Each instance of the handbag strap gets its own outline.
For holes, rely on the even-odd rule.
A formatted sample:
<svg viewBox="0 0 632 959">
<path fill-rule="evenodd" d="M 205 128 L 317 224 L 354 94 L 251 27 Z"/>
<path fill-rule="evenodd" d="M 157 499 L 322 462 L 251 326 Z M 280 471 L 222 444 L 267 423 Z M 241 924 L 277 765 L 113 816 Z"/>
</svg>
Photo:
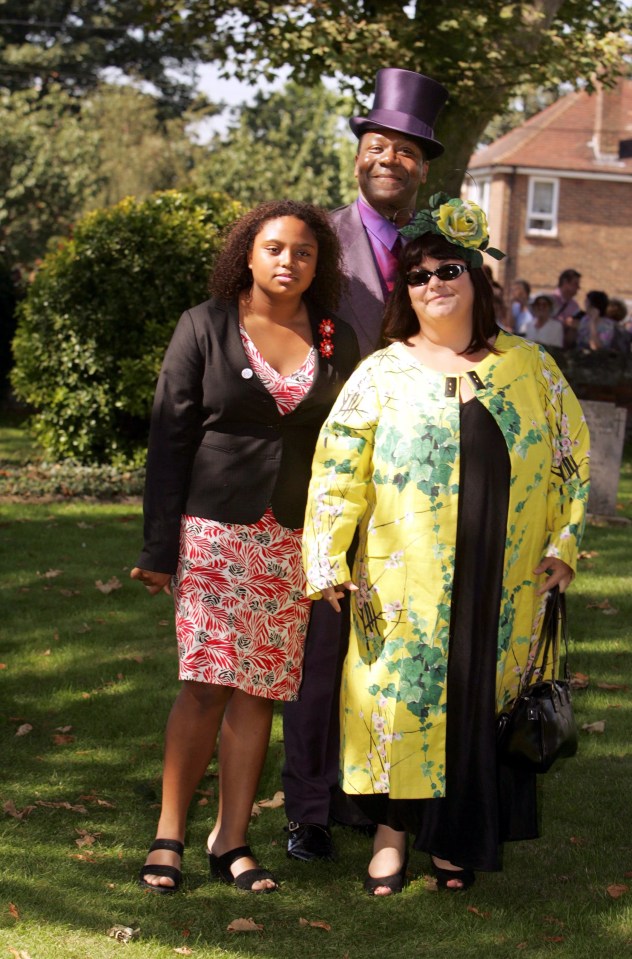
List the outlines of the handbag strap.
<svg viewBox="0 0 632 959">
<path fill-rule="evenodd" d="M 521 694 L 531 683 L 537 667 L 541 672 L 542 676 L 545 672 L 550 659 L 552 663 L 554 680 L 558 675 L 559 657 L 559 640 L 560 632 L 564 645 L 564 655 L 563 676 L 568 679 L 568 633 L 565 596 L 556 585 L 548 594 L 540 632 L 540 645 L 542 653 L 540 658 L 540 647 L 533 660 L 528 671 L 521 680 L 520 688 Z M 541 657 L 541 666 L 537 665 Z M 542 638 L 545 642 L 542 648 Z"/>
</svg>

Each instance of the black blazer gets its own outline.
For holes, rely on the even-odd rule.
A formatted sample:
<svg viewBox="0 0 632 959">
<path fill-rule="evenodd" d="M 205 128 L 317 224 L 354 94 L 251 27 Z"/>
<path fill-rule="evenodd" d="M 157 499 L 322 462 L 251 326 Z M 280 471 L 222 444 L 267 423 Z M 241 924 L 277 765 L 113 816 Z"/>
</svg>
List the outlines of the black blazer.
<svg viewBox="0 0 632 959">
<path fill-rule="evenodd" d="M 182 314 L 166 353 L 157 386 L 151 418 L 144 503 L 144 545 L 137 566 L 159 572 L 174 572 L 177 566 L 180 519 L 183 513 L 228 523 L 256 523 L 270 504 L 279 524 L 296 529 L 303 525 L 311 464 L 319 430 L 343 384 L 359 360 L 358 342 L 351 326 L 307 303 L 314 344 L 317 350 L 321 341 L 318 325 L 325 316 L 334 319 L 333 356 L 328 359 L 318 354 L 314 381 L 308 393 L 292 412 L 281 416 L 271 395 L 250 367 L 240 336 L 237 304 L 213 298 Z"/>
</svg>

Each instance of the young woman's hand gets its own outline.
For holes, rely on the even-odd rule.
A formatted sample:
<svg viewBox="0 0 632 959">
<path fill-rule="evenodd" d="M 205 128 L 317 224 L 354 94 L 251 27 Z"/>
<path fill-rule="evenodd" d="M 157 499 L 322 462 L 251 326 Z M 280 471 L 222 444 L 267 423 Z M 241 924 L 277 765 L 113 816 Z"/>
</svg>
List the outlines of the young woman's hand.
<svg viewBox="0 0 632 959">
<path fill-rule="evenodd" d="M 170 580 L 171 582 L 171 574 L 151 571 L 136 567 L 134 567 L 129 575 L 132 579 L 140 581 L 151 595 L 155 595 L 162 591 L 171 595 Z"/>
<path fill-rule="evenodd" d="M 565 592 L 574 577 L 574 573 L 570 566 L 560 559 L 555 557 L 545 557 L 534 571 L 536 575 L 548 574 L 548 578 L 537 592 L 539 596 L 558 586 L 561 593 Z"/>
<path fill-rule="evenodd" d="M 331 587 L 327 587 L 322 590 L 322 598 L 329 602 L 337 613 L 342 611 L 338 600 L 344 596 L 344 591 L 357 591 L 358 587 L 351 581 L 345 581 L 344 583 Z"/>
</svg>

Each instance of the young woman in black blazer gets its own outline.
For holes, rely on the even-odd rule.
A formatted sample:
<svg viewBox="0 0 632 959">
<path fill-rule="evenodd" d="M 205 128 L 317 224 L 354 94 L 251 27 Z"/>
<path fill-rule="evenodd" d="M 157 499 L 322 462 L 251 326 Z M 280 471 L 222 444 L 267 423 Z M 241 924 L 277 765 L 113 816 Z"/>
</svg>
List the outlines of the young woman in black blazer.
<svg viewBox="0 0 632 959">
<path fill-rule="evenodd" d="M 179 888 L 186 816 L 193 793 L 211 758 L 219 729 L 220 798 L 217 820 L 209 836 L 207 849 L 212 875 L 251 892 L 273 892 L 279 887 L 271 873 L 260 868 L 246 842 L 247 827 L 267 747 L 275 700 L 296 700 L 301 677 L 302 650 L 309 614 L 300 559 L 300 538 L 312 457 L 319 429 L 343 384 L 360 357 L 353 329 L 332 315 L 341 291 L 340 246 L 323 212 L 307 204 L 283 200 L 260 205 L 233 226 L 211 280 L 212 299 L 182 314 L 164 359 L 152 412 L 144 506 L 145 542 L 133 575 L 153 594 L 173 588 L 182 685 L 167 722 L 162 803 L 156 839 L 139 876 L 142 887 L 166 894 Z"/>
</svg>

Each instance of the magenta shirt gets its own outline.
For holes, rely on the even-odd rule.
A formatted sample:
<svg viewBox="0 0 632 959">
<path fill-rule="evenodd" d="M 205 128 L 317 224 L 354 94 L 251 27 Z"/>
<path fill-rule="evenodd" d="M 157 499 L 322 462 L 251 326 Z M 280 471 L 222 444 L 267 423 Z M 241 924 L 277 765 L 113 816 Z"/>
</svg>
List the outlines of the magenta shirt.
<svg viewBox="0 0 632 959">
<path fill-rule="evenodd" d="M 397 270 L 397 255 L 392 252 L 397 240 L 404 241 L 395 225 L 386 219 L 358 196 L 358 209 L 362 223 L 366 230 L 380 276 L 383 292 L 386 297 L 392 288 Z"/>
</svg>

